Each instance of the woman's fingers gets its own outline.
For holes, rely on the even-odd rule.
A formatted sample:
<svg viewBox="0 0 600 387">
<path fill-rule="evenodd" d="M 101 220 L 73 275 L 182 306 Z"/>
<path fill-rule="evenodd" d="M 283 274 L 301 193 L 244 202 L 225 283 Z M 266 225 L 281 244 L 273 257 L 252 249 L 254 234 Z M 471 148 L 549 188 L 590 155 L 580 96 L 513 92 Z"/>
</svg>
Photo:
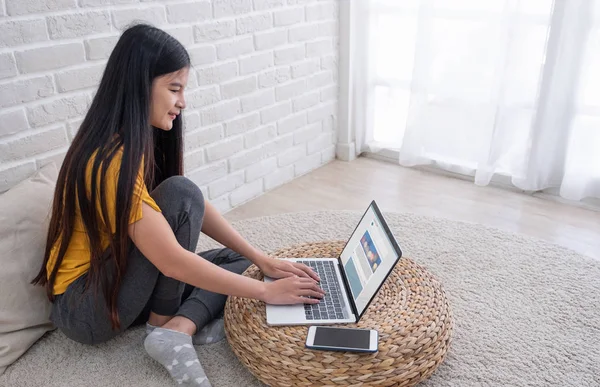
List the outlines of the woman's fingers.
<svg viewBox="0 0 600 387">
<path fill-rule="evenodd" d="M 303 289 L 299 292 L 301 296 L 310 297 L 322 298 L 323 296 L 324 295 L 320 292 L 310 289 Z"/>
<path fill-rule="evenodd" d="M 298 280 L 304 285 L 313 285 L 317 287 L 317 288 L 319 287 L 318 282 L 311 278 L 305 277 L 299 277 Z"/>
<path fill-rule="evenodd" d="M 311 279 L 303 279 L 303 281 L 301 281 L 301 288 L 304 289 L 310 289 L 323 295 L 326 293 Z"/>
<path fill-rule="evenodd" d="M 310 277 L 316 281 L 320 281 L 320 279 L 316 273 L 315 274 L 314 270 L 304 264 L 299 263 L 295 263 L 295 267 L 299 270 L 303 272 L 304 276 Z"/>
<path fill-rule="evenodd" d="M 285 285 L 281 289 L 285 293 L 280 295 L 285 297 L 281 298 L 281 302 L 286 303 L 290 302 L 294 303 L 315 304 L 319 303 L 320 299 L 325 295 L 325 293 L 312 278 L 294 276 L 278 280 L 281 281 L 281 285 Z M 288 301 L 282 301 L 286 299 Z"/>
<path fill-rule="evenodd" d="M 289 269 L 289 270 L 297 276 L 303 278 L 309 278 L 308 274 L 304 271 L 299 268 L 295 265 L 292 264 Z"/>
<path fill-rule="evenodd" d="M 294 296 L 295 301 L 296 303 L 311 304 L 315 304 L 319 303 L 320 300 L 319 299 L 303 297 L 299 296 Z"/>
</svg>

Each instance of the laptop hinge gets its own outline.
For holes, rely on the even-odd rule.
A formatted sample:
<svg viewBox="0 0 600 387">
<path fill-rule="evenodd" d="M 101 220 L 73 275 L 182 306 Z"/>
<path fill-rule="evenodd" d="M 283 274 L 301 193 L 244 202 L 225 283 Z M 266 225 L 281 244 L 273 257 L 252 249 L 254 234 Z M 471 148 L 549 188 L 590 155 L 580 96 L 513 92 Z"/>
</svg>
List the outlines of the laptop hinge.
<svg viewBox="0 0 600 387">
<path fill-rule="evenodd" d="M 346 277 L 340 258 L 338 258 L 338 268 L 342 277 L 345 286 L 344 286 L 351 309 L 355 316 L 355 322 L 358 322 L 359 316 L 355 302 L 350 287 L 350 285 Z"/>
</svg>

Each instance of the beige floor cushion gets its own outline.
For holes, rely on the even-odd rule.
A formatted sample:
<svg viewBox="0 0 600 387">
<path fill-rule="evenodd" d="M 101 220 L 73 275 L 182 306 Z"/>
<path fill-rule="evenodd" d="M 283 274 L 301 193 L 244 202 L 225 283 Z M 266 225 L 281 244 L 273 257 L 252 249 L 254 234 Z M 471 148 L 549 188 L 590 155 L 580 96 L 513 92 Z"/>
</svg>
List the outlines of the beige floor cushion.
<svg viewBox="0 0 600 387">
<path fill-rule="evenodd" d="M 30 281 L 37 275 L 42 263 L 54 189 L 58 174 L 56 165 L 52 163 L 45 166 L 34 175 L 18 184 L 0 196 L 0 374 L 24 353 L 46 332 L 53 328 L 49 321 L 50 305 L 43 287 L 30 285 Z"/>
</svg>

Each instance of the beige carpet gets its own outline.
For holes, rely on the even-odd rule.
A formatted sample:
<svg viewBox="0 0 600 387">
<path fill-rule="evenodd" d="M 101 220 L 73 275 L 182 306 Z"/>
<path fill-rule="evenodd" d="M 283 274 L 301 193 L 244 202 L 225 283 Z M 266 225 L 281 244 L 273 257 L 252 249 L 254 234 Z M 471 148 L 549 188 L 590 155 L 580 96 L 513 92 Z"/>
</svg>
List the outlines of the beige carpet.
<svg viewBox="0 0 600 387">
<path fill-rule="evenodd" d="M 441 280 L 453 307 L 456 322 L 455 337 L 447 360 L 423 386 L 433 387 L 452 386 L 462 387 L 477 386 L 600 386 L 600 262 L 554 245 L 480 226 L 407 214 L 386 214 L 389 222 L 406 255 L 425 266 Z M 93 347 L 83 346 L 68 340 L 60 332 L 53 332 L 42 339 L 0 377 L 0 386 L 173 386 L 165 371 L 145 355 L 141 344 L 143 331 L 135 328 L 110 343 Z M 234 224 L 251 242 L 268 251 L 300 242 L 347 238 L 362 214 L 352 212 L 317 212 L 292 214 L 243 221 Z M 214 386 L 261 386 L 240 364 L 224 342 L 211 346 L 197 347 L 201 361 Z M 205 248 L 211 245 L 204 239 L 198 248 Z"/>
</svg>

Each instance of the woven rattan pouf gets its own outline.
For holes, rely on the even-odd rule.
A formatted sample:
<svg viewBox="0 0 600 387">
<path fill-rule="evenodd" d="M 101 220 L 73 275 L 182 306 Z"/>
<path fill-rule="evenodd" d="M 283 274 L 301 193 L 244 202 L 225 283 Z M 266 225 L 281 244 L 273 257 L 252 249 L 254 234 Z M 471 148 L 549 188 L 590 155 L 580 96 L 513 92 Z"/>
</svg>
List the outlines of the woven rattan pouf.
<svg viewBox="0 0 600 387">
<path fill-rule="evenodd" d="M 369 354 L 312 350 L 305 348 L 307 326 L 270 327 L 266 323 L 264 302 L 229 296 L 225 309 L 225 324 L 227 338 L 232 349 L 238 358 L 259 380 L 270 386 L 412 386 L 428 378 L 444 360 L 450 344 L 453 327 L 452 313 L 444 292 L 439 282 L 423 268 L 407 258 L 403 257 L 388 278 L 358 324 L 349 324 L 344 326 L 376 329 L 379 333 L 379 348 L 377 353 Z M 305 244 L 276 252 L 274 257 L 337 257 L 343 248 L 344 241 Z M 262 273 L 253 265 L 243 275 L 262 280 Z"/>
</svg>

